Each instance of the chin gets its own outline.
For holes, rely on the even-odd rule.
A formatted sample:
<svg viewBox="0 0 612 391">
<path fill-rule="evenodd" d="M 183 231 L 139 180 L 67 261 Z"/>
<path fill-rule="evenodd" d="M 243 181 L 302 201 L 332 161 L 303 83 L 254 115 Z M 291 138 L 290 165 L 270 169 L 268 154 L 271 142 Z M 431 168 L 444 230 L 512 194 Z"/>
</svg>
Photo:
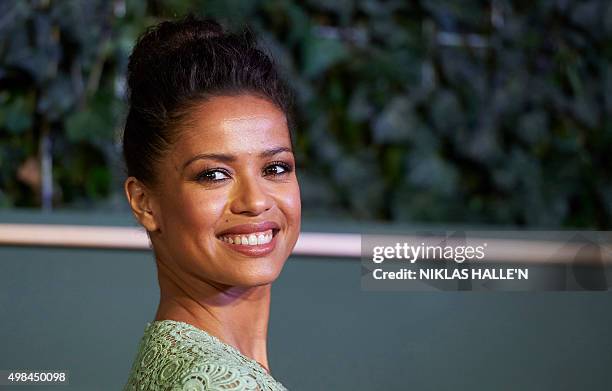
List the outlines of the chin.
<svg viewBox="0 0 612 391">
<path fill-rule="evenodd" d="M 240 276 L 236 276 L 234 286 L 252 287 L 268 285 L 274 282 L 279 276 L 281 272 L 282 268 L 267 268 L 264 270 L 259 270 L 251 271 L 247 274 L 244 274 Z"/>
</svg>

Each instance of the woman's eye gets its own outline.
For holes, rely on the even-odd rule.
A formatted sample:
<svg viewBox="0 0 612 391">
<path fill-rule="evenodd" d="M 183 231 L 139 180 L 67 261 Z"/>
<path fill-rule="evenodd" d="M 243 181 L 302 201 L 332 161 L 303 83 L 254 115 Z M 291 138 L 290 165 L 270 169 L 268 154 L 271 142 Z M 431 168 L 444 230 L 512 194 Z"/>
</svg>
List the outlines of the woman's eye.
<svg viewBox="0 0 612 391">
<path fill-rule="evenodd" d="M 225 172 L 220 170 L 210 170 L 202 173 L 198 176 L 198 181 L 202 181 L 213 182 L 221 181 L 227 179 L 229 179 L 229 175 Z"/>
<path fill-rule="evenodd" d="M 291 172 L 291 166 L 287 165 L 288 164 L 277 162 L 279 163 L 274 163 L 267 166 L 264 170 L 264 174 L 267 175 L 280 175 L 285 174 Z"/>
</svg>

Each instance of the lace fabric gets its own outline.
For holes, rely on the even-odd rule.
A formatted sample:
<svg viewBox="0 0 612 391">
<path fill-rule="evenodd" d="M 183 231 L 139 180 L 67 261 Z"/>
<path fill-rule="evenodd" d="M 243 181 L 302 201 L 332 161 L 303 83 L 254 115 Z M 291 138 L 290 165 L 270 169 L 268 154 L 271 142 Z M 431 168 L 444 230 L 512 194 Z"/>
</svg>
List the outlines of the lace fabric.
<svg viewBox="0 0 612 391">
<path fill-rule="evenodd" d="M 138 349 L 137 355 L 124 391 L 188 391 L 215 391 L 220 390 L 243 391 L 288 391 L 283 385 L 277 381 L 256 361 L 245 356 L 236 349 L 193 325 L 171 320 L 164 320 L 148 323 Z"/>
</svg>

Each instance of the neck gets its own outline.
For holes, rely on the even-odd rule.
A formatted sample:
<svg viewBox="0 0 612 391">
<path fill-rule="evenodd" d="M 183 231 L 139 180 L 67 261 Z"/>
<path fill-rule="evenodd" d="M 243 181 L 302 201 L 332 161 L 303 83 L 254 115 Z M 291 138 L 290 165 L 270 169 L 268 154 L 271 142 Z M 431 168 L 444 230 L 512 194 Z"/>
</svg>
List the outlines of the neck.
<svg viewBox="0 0 612 391">
<path fill-rule="evenodd" d="M 158 260 L 158 276 L 160 288 L 160 301 L 155 320 L 173 320 L 187 323 L 201 329 L 218 338 L 225 343 L 236 348 L 244 355 L 259 362 L 264 368 L 269 369 L 267 357 L 267 332 L 269 317 L 271 284 L 254 287 L 238 287 L 222 286 L 201 280 L 191 276 L 179 276 L 170 270 L 163 262 Z"/>
</svg>

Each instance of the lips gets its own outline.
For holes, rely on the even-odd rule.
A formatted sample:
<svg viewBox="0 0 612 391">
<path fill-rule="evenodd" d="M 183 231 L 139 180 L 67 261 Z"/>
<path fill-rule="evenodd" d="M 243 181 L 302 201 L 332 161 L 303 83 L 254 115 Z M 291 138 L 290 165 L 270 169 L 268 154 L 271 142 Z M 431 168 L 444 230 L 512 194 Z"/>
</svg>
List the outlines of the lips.
<svg viewBox="0 0 612 391">
<path fill-rule="evenodd" d="M 235 226 L 220 232 L 216 237 L 221 241 L 225 247 L 250 257 L 261 257 L 273 251 L 276 245 L 277 238 L 276 234 L 280 231 L 280 227 L 276 222 L 266 221 L 267 222 L 244 224 Z"/>
<path fill-rule="evenodd" d="M 248 234 L 266 231 L 272 229 L 270 230 L 276 231 L 280 230 L 280 226 L 277 223 L 269 221 L 258 223 L 254 223 L 238 225 L 225 230 L 217 234 L 217 236 L 236 235 Z"/>
</svg>

